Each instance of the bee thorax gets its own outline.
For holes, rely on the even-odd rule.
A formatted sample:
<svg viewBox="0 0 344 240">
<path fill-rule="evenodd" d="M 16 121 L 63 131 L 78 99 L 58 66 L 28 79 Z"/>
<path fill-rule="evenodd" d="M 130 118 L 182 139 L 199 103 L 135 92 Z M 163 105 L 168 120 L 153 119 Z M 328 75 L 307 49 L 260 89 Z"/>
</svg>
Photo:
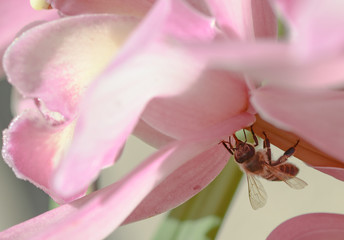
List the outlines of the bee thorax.
<svg viewBox="0 0 344 240">
<path fill-rule="evenodd" d="M 261 163 L 259 158 L 260 158 L 258 154 L 257 154 L 242 164 L 245 170 L 249 172 L 254 173 L 262 171 L 263 169 L 262 163 Z"/>
</svg>

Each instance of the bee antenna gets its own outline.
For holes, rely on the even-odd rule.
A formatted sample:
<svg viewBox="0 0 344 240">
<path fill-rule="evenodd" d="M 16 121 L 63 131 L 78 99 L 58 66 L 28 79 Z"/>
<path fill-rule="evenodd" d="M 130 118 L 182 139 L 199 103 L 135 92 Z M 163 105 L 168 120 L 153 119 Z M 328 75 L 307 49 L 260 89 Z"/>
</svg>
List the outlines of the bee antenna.
<svg viewBox="0 0 344 240">
<path fill-rule="evenodd" d="M 293 145 L 294 148 L 299 144 L 300 140 L 299 138 L 294 146 Z"/>
</svg>

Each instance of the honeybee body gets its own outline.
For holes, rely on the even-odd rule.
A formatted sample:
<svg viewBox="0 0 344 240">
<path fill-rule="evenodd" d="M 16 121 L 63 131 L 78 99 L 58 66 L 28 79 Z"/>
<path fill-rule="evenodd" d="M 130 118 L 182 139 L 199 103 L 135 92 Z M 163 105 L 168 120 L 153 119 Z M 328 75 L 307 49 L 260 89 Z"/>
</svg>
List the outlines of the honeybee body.
<svg viewBox="0 0 344 240">
<path fill-rule="evenodd" d="M 240 164 L 242 170 L 247 173 L 257 175 L 267 180 L 272 181 L 281 181 L 287 177 L 292 178 L 296 176 L 298 174 L 299 170 L 295 165 L 289 163 L 285 163 L 275 166 L 273 166 L 269 165 L 268 157 L 267 154 L 265 150 L 260 150 L 256 152 L 254 156 L 248 159 L 244 162 Z M 281 179 L 280 175 L 283 174 L 285 178 Z"/>
<path fill-rule="evenodd" d="M 299 141 L 292 147 L 287 150 L 283 155 L 276 160 L 272 160 L 269 140 L 264 132 L 265 137 L 264 142 L 264 148 L 257 151 L 255 148 L 258 144 L 258 140 L 253 131 L 252 126 L 251 128 L 252 133 L 255 143 L 254 145 L 247 143 L 247 140 L 243 141 L 239 140 L 235 135 L 235 134 L 229 137 L 229 141 L 221 141 L 224 147 L 233 155 L 235 160 L 241 168 L 246 174 L 247 178 L 250 202 L 253 209 L 257 209 L 263 207 L 266 203 L 267 199 L 267 195 L 262 184 L 259 181 L 258 177 L 260 177 L 270 181 L 282 181 L 292 188 L 297 189 L 302 189 L 308 184 L 295 176 L 299 173 L 299 169 L 295 165 L 286 162 L 290 156 L 292 156 Z"/>
</svg>

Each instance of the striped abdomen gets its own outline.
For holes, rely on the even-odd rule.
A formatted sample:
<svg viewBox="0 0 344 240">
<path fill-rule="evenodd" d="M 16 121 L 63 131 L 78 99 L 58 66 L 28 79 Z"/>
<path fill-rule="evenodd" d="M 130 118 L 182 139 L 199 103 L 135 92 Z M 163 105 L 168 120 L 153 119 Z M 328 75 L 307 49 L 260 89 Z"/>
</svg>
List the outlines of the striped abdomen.
<svg viewBox="0 0 344 240">
<path fill-rule="evenodd" d="M 286 163 L 272 167 L 269 167 L 266 171 L 264 175 L 262 177 L 270 181 L 283 181 L 296 176 L 298 174 L 299 170 L 296 166 L 290 163 Z"/>
</svg>

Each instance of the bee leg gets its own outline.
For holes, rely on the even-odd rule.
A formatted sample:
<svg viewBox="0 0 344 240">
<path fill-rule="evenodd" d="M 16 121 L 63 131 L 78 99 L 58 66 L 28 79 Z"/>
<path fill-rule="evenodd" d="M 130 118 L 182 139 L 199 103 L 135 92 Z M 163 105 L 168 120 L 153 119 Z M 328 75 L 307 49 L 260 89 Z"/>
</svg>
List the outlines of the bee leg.
<svg viewBox="0 0 344 240">
<path fill-rule="evenodd" d="M 233 148 L 232 142 L 233 144 L 232 140 L 233 140 L 231 136 L 229 136 L 228 142 L 229 140 L 229 145 L 232 151 L 235 150 L 237 149 L 234 147 Z M 235 139 L 235 143 L 236 145 L 236 141 Z M 234 134 L 234 136 L 235 136 L 235 135 Z"/>
<path fill-rule="evenodd" d="M 278 165 L 287 161 L 289 157 L 291 157 L 295 152 L 296 146 L 298 145 L 299 141 L 299 139 L 294 146 L 286 150 L 284 154 L 279 158 L 278 159 L 278 160 L 273 163 L 273 167 L 274 166 Z"/>
<path fill-rule="evenodd" d="M 259 142 L 258 144 L 258 140 L 253 130 L 253 126 L 250 127 L 252 135 L 252 136 L 254 140 L 254 143 L 255 141 L 254 147 L 258 146 Z"/>
<path fill-rule="evenodd" d="M 238 139 L 238 138 L 234 133 L 232 136 L 234 139 L 236 143 L 241 142 L 242 142 L 242 141 Z"/>
<path fill-rule="evenodd" d="M 222 140 L 219 144 L 222 143 L 223 146 L 227 149 L 229 153 L 233 155 L 233 150 L 231 148 L 231 144 L 229 148 L 226 143 L 229 143 L 230 145 L 230 142 L 227 142 Z"/>
<path fill-rule="evenodd" d="M 231 142 L 231 138 L 229 135 L 228 140 L 228 141 L 223 140 L 219 142 L 219 144 L 221 143 L 227 150 L 232 156 L 234 153 L 235 148 L 232 146 Z"/>
<path fill-rule="evenodd" d="M 263 133 L 265 137 L 263 144 L 263 147 L 266 149 L 269 163 L 269 165 L 272 165 L 271 154 L 270 142 L 265 132 L 263 132 Z"/>
<path fill-rule="evenodd" d="M 245 144 L 247 142 L 247 138 L 246 133 L 244 129 L 242 129 L 244 134 L 245 140 Z"/>
</svg>

